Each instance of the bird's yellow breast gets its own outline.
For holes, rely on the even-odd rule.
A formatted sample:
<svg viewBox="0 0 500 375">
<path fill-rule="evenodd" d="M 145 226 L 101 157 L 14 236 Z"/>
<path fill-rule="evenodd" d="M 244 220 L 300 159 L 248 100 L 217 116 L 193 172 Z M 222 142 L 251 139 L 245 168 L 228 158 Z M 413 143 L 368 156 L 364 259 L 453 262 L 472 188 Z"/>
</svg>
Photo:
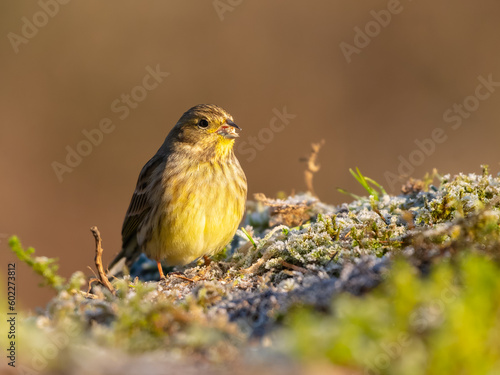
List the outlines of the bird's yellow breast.
<svg viewBox="0 0 500 375">
<path fill-rule="evenodd" d="M 239 164 L 233 165 L 214 163 L 205 162 L 185 168 L 182 179 L 174 175 L 165 179 L 164 204 L 162 215 L 153 233 L 153 237 L 146 247 L 146 254 L 153 259 L 160 260 L 164 259 L 170 265 L 179 265 L 186 264 L 206 254 L 210 255 L 219 251 L 231 241 L 243 216 L 246 196 L 246 180 Z"/>
</svg>

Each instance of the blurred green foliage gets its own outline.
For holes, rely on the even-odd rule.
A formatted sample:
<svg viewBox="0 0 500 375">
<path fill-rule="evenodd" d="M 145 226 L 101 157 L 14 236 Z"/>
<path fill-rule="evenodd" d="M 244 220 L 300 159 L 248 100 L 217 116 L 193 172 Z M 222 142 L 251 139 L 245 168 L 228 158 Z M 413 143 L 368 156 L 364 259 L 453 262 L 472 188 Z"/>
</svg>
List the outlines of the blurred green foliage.
<svg viewBox="0 0 500 375">
<path fill-rule="evenodd" d="M 11 249 L 21 261 L 25 262 L 34 272 L 42 276 L 43 280 L 42 285 L 46 285 L 53 288 L 58 292 L 63 291 L 74 293 L 79 290 L 85 283 L 85 277 L 82 272 L 75 272 L 68 281 L 57 273 L 59 267 L 56 258 L 48 258 L 44 256 L 36 257 L 33 256 L 35 250 L 31 247 L 24 249 L 18 237 L 13 235 L 9 240 L 9 245 Z"/>
<path fill-rule="evenodd" d="M 291 332 L 286 335 L 294 353 L 306 362 L 328 359 L 331 363 L 375 374 L 500 374 L 500 267 L 487 257 L 468 254 L 463 256 L 456 262 L 447 261 L 437 264 L 427 276 L 420 276 L 416 269 L 405 261 L 398 259 L 382 285 L 371 293 L 360 297 L 344 294 L 335 299 L 332 304 L 332 315 L 326 315 L 302 309 L 294 313 L 290 319 Z"/>
</svg>

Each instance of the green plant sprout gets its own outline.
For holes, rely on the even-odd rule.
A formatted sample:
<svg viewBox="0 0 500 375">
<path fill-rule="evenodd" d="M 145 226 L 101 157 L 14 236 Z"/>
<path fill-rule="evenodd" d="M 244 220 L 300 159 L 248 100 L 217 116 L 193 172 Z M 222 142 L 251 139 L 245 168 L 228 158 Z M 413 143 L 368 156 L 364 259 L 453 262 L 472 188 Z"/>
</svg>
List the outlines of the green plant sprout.
<svg viewBox="0 0 500 375">
<path fill-rule="evenodd" d="M 252 237 L 244 227 L 241 227 L 241 230 L 252 244 L 254 248 L 257 248 L 257 245 Z"/>
<path fill-rule="evenodd" d="M 380 201 L 380 196 L 388 195 L 383 186 L 378 183 L 369 177 L 363 176 L 358 167 L 356 167 L 356 173 L 351 168 L 349 170 L 352 176 L 363 186 L 370 196 L 373 196 L 376 201 Z M 357 200 L 362 200 L 362 197 L 349 192 L 344 189 L 337 188 L 338 191 L 344 194 L 350 195 L 352 197 Z M 374 185 L 376 188 L 370 186 L 370 184 Z M 377 187 L 380 191 L 380 192 L 376 190 Z"/>
</svg>

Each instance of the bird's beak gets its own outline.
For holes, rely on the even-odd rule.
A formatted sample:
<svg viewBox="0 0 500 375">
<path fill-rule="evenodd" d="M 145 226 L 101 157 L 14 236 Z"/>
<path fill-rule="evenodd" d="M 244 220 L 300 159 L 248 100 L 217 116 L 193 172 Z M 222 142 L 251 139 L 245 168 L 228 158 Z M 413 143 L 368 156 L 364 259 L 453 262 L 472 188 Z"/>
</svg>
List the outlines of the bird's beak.
<svg viewBox="0 0 500 375">
<path fill-rule="evenodd" d="M 222 125 L 220 127 L 217 131 L 218 134 L 228 139 L 233 139 L 240 136 L 239 135 L 235 129 L 242 130 L 242 129 L 231 120 L 227 119 L 225 123 Z"/>
</svg>

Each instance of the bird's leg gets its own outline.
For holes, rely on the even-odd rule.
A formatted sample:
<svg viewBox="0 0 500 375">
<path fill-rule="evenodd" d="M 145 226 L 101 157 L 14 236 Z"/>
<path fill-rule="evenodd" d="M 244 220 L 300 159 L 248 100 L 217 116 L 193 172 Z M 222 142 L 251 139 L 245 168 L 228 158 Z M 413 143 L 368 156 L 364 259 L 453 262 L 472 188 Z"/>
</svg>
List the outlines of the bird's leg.
<svg viewBox="0 0 500 375">
<path fill-rule="evenodd" d="M 212 261 L 207 255 L 203 255 L 204 260 L 204 264 L 207 268 L 209 266 Z"/>
<path fill-rule="evenodd" d="M 157 265 L 159 272 L 160 276 L 160 280 L 162 279 L 166 279 L 165 275 L 164 275 L 161 263 L 158 260 Z"/>
</svg>

